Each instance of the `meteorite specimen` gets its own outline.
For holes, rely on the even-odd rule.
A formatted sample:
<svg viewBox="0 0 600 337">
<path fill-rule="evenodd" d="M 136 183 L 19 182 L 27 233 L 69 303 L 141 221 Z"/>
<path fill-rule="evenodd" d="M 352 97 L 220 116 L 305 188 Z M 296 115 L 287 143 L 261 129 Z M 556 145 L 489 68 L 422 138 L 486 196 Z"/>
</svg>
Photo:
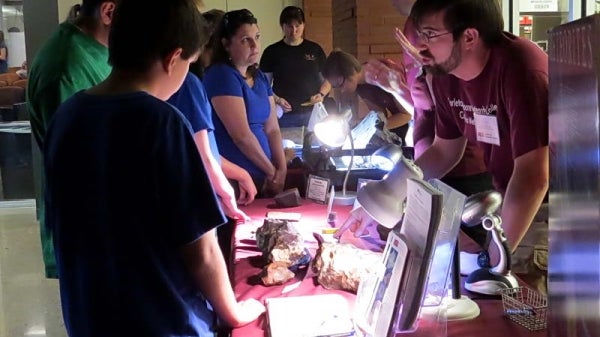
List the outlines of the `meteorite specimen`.
<svg viewBox="0 0 600 337">
<path fill-rule="evenodd" d="M 375 273 L 378 267 L 381 263 L 381 253 L 358 248 L 351 244 L 321 242 L 312 263 L 312 269 L 317 275 L 317 281 L 324 287 L 330 289 L 341 289 L 356 293 L 361 277 L 366 274 Z"/>
<path fill-rule="evenodd" d="M 310 260 L 310 255 L 304 244 L 304 240 L 300 234 L 293 225 L 284 220 L 268 218 L 264 220 L 262 227 L 258 228 L 256 234 L 257 244 L 267 265 L 261 275 L 265 285 L 280 284 L 294 277 L 294 273 L 288 274 L 281 272 L 281 267 L 284 266 L 292 270 L 303 264 L 307 264 Z M 275 283 L 266 284 L 265 280 L 273 280 Z M 277 261 L 277 265 L 270 267 L 268 265 Z M 276 273 L 278 275 L 269 275 Z"/>
<path fill-rule="evenodd" d="M 282 284 L 293 278 L 294 278 L 295 274 L 289 270 L 287 265 L 282 262 L 273 262 L 264 267 L 260 275 L 263 284 L 267 285 L 277 285 Z"/>
</svg>

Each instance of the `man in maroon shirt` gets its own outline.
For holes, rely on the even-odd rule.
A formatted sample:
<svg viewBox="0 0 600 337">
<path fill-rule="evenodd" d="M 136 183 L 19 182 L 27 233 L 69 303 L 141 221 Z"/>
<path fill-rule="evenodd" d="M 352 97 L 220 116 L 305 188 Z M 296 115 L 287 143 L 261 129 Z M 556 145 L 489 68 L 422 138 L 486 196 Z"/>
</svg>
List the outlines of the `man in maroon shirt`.
<svg viewBox="0 0 600 337">
<path fill-rule="evenodd" d="M 426 83 L 425 74 L 422 70 L 423 58 L 413 45 L 418 45 L 417 29 L 412 19 L 407 18 L 404 28 L 404 35 L 397 29 L 396 38 L 404 49 L 403 60 L 397 61 L 377 59 L 371 59 L 364 67 L 366 82 L 380 87 L 395 96 L 399 102 L 406 101 L 411 101 L 413 108 L 414 129 L 413 134 L 415 158 L 419 157 L 432 144 L 435 134 L 435 100 L 431 98 L 430 84 Z M 462 159 L 444 176 L 444 181 L 467 195 L 482 191 L 481 188 L 491 189 L 491 179 L 483 161 L 483 153 L 475 141 L 468 141 Z M 391 0 L 392 5 L 403 15 L 408 16 L 415 0 Z"/>
<path fill-rule="evenodd" d="M 532 270 L 517 270 L 527 274 L 526 281 L 545 292 L 543 251 L 547 248 L 547 231 L 547 221 L 535 222 L 546 228 L 529 228 L 541 206 L 547 192 L 549 176 L 548 129 L 548 56 L 533 43 L 502 31 L 503 22 L 498 4 L 493 0 L 418 0 L 413 6 L 410 17 L 416 24 L 419 40 L 418 49 L 427 71 L 433 74 L 433 93 L 436 103 L 436 135 L 432 145 L 415 162 L 423 169 L 426 179 L 444 176 L 459 161 L 468 141 L 476 141 L 484 153 L 484 161 L 494 180 L 494 185 L 504 196 L 501 214 L 508 243 L 512 250 L 522 250 L 531 253 L 524 258 L 521 251 L 514 257 L 524 260 L 529 266 L 542 267 L 532 275 Z M 353 227 L 359 235 L 370 220 L 360 209 L 343 225 L 343 229 Z M 498 251 L 491 246 L 492 265 L 498 261 Z M 526 246 L 521 246 L 522 239 Z"/>
<path fill-rule="evenodd" d="M 412 102 L 414 126 L 413 134 L 414 148 L 414 157 L 419 158 L 424 151 L 432 144 L 435 136 L 435 108 L 430 89 L 431 83 L 431 74 L 426 75 L 422 68 L 422 57 L 419 52 L 414 46 L 418 44 L 419 39 L 415 25 L 412 19 L 408 18 L 405 23 L 403 31 L 396 29 L 396 38 L 404 50 L 403 59 L 398 61 L 371 59 L 364 67 L 367 82 L 374 84 L 395 95 L 406 95 L 409 91 L 411 96 L 405 99 Z M 493 189 L 492 178 L 483 161 L 483 153 L 475 141 L 468 141 L 462 159 L 441 179 L 447 184 L 468 196 L 480 192 Z M 487 249 L 487 231 L 481 227 L 468 228 L 463 227 L 461 232 L 460 248 L 461 252 L 478 253 L 483 249 Z M 477 260 L 477 254 L 461 254 L 461 273 L 468 274 L 478 267 Z M 408 16 L 415 0 L 391 0 L 392 4 L 403 16 Z M 405 81 L 404 94 L 397 89 L 403 87 L 403 83 L 395 83 L 396 79 Z"/>
</svg>

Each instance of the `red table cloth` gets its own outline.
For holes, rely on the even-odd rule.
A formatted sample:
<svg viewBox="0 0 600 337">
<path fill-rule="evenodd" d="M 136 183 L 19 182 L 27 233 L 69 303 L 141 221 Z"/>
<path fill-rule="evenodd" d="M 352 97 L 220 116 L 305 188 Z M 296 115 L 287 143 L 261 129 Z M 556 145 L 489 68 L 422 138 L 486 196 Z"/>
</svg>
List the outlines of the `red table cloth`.
<svg viewBox="0 0 600 337">
<path fill-rule="evenodd" d="M 317 244 L 311 233 L 329 227 L 327 220 L 327 206 L 304 199 L 302 205 L 290 208 L 278 209 L 272 199 L 259 199 L 249 206 L 242 208 L 251 218 L 250 222 L 237 225 L 234 233 L 232 275 L 234 290 L 238 300 L 250 298 L 254 298 L 262 301 L 271 297 L 312 295 L 316 294 L 333 293 L 340 294 L 346 298 L 351 306 L 354 301 L 355 295 L 346 291 L 328 290 L 317 284 L 313 278 L 303 278 L 301 272 L 297 277 L 284 285 L 267 287 L 262 285 L 259 276 L 261 268 L 260 252 L 256 246 L 255 233 L 256 229 L 261 226 L 268 211 L 298 212 L 303 215 L 297 227 L 313 251 Z M 543 337 L 547 335 L 546 330 L 532 332 L 508 319 L 503 313 L 502 300 L 498 297 L 485 296 L 468 292 L 463 289 L 463 293 L 471 298 L 479 305 L 481 312 L 480 316 L 474 319 L 465 321 L 451 321 L 447 323 L 447 336 L 458 337 L 477 337 L 481 336 L 490 337 Z M 268 337 L 266 318 L 263 314 L 258 320 L 247 325 L 233 330 L 231 337 Z M 350 232 L 344 234 L 340 242 L 350 242 L 361 248 L 376 250 L 382 250 L 385 242 L 379 240 L 374 228 L 371 228 L 371 236 L 355 239 Z M 335 205 L 333 209 L 337 214 L 337 226 L 341 225 L 348 215 L 352 207 Z M 400 334 L 396 336 L 434 336 L 425 326 L 420 326 L 415 333 Z M 282 292 L 286 286 L 301 281 L 300 286 L 284 294 Z"/>
</svg>

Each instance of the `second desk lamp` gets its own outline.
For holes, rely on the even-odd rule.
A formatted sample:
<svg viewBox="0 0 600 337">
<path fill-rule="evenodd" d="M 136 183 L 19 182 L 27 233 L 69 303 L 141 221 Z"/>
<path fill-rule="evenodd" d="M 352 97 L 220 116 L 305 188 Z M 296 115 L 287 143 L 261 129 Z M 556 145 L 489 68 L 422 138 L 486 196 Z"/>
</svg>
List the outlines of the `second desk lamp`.
<svg viewBox="0 0 600 337">
<path fill-rule="evenodd" d="M 342 115 L 330 114 L 321 121 L 315 124 L 314 129 L 314 133 L 318 140 L 327 145 L 333 147 L 340 147 L 344 145 L 347 137 L 349 139 L 351 147 L 350 161 L 345 174 L 341 194 L 336 194 L 334 198 L 334 203 L 342 205 L 352 205 L 356 198 L 356 192 L 347 191 L 347 183 L 353 163 L 354 155 L 354 144 L 350 129 L 348 122 L 348 116 Z"/>
<path fill-rule="evenodd" d="M 511 253 L 503 230 L 501 226 L 502 221 L 499 215 L 496 214 L 501 205 L 502 199 L 500 193 L 493 191 L 487 191 L 470 196 L 467 200 L 462 218 L 463 226 L 472 227 L 480 225 L 492 234 L 492 240 L 499 250 L 500 256 L 500 261 L 494 268 L 487 268 L 483 267 L 469 274 L 465 282 L 465 288 L 472 292 L 489 295 L 498 295 L 500 290 L 518 287 L 518 282 L 511 272 Z"/>
</svg>

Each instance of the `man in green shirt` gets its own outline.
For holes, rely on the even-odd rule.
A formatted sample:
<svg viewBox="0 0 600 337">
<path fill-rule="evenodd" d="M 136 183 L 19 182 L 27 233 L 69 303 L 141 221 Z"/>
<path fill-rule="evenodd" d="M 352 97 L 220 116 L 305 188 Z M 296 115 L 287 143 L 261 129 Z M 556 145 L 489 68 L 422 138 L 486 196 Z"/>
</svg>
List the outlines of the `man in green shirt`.
<svg viewBox="0 0 600 337">
<path fill-rule="evenodd" d="M 83 0 L 81 5 L 75 5 L 72 10 L 74 19 L 63 22 L 44 44 L 36 55 L 30 68 L 27 92 L 27 99 L 31 120 L 32 132 L 40 149 L 43 149 L 46 132 L 49 122 L 60 104 L 77 92 L 91 87 L 99 83 L 109 75 L 111 68 L 108 63 L 108 36 L 112 19 L 112 15 L 118 0 Z M 43 198 L 38 198 L 40 227 L 43 254 L 46 276 L 50 278 L 58 278 L 51 233 L 45 226 Z M 43 195 L 45 188 L 45 180 L 42 174 L 41 179 L 41 190 Z"/>
</svg>

